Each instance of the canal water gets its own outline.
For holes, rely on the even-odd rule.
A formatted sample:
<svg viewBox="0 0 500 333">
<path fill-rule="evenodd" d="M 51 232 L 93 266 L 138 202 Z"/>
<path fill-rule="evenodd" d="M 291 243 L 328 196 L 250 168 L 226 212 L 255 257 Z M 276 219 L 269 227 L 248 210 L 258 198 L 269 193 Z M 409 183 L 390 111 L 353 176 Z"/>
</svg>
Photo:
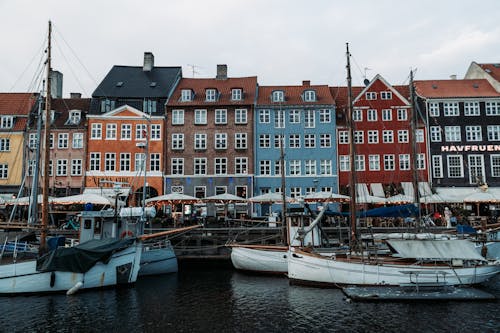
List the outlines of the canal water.
<svg viewBox="0 0 500 333">
<path fill-rule="evenodd" d="M 179 274 L 142 278 L 131 288 L 83 292 L 74 296 L 56 295 L 0 298 L 0 332 L 231 332 L 437 332 L 500 332 L 500 301 L 480 302 L 404 303 L 363 303 L 347 302 L 340 289 L 323 289 L 290 285 L 286 278 L 243 274 L 226 267 L 181 267 Z M 500 298 L 500 277 L 487 283 L 487 290 Z"/>
</svg>

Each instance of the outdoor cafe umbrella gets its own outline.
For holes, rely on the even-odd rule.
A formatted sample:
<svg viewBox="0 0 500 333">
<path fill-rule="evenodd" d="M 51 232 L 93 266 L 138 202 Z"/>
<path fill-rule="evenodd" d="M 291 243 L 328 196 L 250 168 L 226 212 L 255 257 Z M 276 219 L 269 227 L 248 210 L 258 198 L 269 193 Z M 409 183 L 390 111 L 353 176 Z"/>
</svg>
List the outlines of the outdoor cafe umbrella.
<svg viewBox="0 0 500 333">
<path fill-rule="evenodd" d="M 244 198 L 228 193 L 224 193 L 222 194 L 216 195 L 204 198 L 202 201 L 208 203 L 213 203 L 224 204 L 224 212 L 225 216 L 227 216 L 228 210 L 228 204 L 233 203 L 243 203 L 249 201 L 245 198 Z"/>
<path fill-rule="evenodd" d="M 318 191 L 320 192 L 315 192 L 305 195 L 303 198 L 305 202 L 345 202 L 350 201 L 350 197 L 328 191 Z"/>
<path fill-rule="evenodd" d="M 182 214 L 184 211 L 184 204 L 192 204 L 196 203 L 200 201 L 198 198 L 180 193 L 176 192 L 171 193 L 146 199 L 146 204 L 163 204 L 171 206 L 171 213 L 175 212 L 175 208 L 177 204 L 182 204 Z"/>
<path fill-rule="evenodd" d="M 91 194 L 87 193 L 88 194 L 82 194 L 70 196 L 62 197 L 58 197 L 50 198 L 49 201 L 52 204 L 64 205 L 81 204 L 85 204 L 89 203 L 99 205 L 112 205 L 112 202 L 107 198 L 103 196 L 95 194 Z"/>
<path fill-rule="evenodd" d="M 269 215 L 271 215 L 272 211 L 272 204 L 277 203 L 283 203 L 283 197 L 282 193 L 276 192 L 269 192 L 264 194 L 263 194 L 249 198 L 248 201 L 253 203 L 264 204 L 270 204 L 269 209 Z M 289 197 L 285 197 L 286 202 L 291 202 L 294 200 L 293 199 Z"/>
<path fill-rule="evenodd" d="M 476 203 L 477 214 L 478 216 L 480 215 L 479 208 L 480 203 L 496 203 L 500 202 L 500 197 L 497 196 L 492 193 L 487 191 L 479 190 L 465 197 L 463 200 L 464 203 Z"/>
</svg>

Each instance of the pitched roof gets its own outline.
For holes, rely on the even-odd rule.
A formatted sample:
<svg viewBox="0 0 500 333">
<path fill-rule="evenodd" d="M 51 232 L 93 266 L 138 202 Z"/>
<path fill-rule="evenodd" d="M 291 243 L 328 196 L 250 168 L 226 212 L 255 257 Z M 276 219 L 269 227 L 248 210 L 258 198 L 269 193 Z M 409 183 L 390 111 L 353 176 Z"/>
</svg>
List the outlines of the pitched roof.
<svg viewBox="0 0 500 333">
<path fill-rule="evenodd" d="M 230 78 L 219 80 L 221 79 L 197 78 L 182 78 L 167 104 L 169 106 L 185 106 L 196 105 L 200 106 L 219 105 L 244 105 L 253 104 L 256 98 L 257 80 L 257 76 L 252 77 Z M 218 99 L 214 102 L 206 101 L 206 89 L 216 89 L 219 94 Z M 181 101 L 181 90 L 189 89 L 194 92 L 194 97 L 192 101 Z M 243 89 L 243 98 L 240 100 L 231 100 L 231 89 L 238 88 Z"/>
<path fill-rule="evenodd" d="M 500 65 L 499 63 L 495 63 L 493 64 L 476 64 L 480 67 L 492 77 L 495 79 L 495 80 L 500 82 Z"/>
<path fill-rule="evenodd" d="M 103 80 L 95 90 L 92 95 L 93 98 L 102 97 L 121 97 L 144 98 L 149 97 L 156 98 L 167 97 L 173 87 L 182 75 L 182 67 L 153 67 L 151 71 L 144 71 L 142 66 L 118 66 L 114 65 Z"/>
<path fill-rule="evenodd" d="M 72 98 L 66 99 L 62 98 L 60 99 L 53 99 L 51 105 L 51 109 L 55 111 L 55 116 L 53 124 L 53 128 L 66 128 L 64 127 L 77 128 L 84 127 L 85 123 L 86 115 L 89 110 L 91 98 Z M 68 123 L 69 115 L 71 110 L 77 110 L 82 111 L 80 115 L 81 119 L 78 124 L 72 124 Z"/>
<path fill-rule="evenodd" d="M 288 105 L 298 105 L 302 104 L 313 105 L 334 105 L 335 102 L 327 85 L 306 85 L 290 86 L 259 86 L 259 95 L 257 104 L 262 105 L 271 105 L 275 104 Z M 302 97 L 305 90 L 314 90 L 316 93 L 316 101 L 310 102 L 305 102 Z M 272 102 L 271 96 L 273 91 L 277 91 L 279 90 L 283 91 L 286 99 L 282 102 Z"/>
<path fill-rule="evenodd" d="M 22 115 L 27 116 L 32 109 L 36 101 L 36 94 L 32 93 L 0 93 L 0 115 Z"/>
<path fill-rule="evenodd" d="M 486 79 L 465 79 L 463 80 L 421 80 L 415 81 L 416 92 L 419 96 L 431 98 L 475 97 L 499 97 L 500 95 L 491 85 Z"/>
</svg>

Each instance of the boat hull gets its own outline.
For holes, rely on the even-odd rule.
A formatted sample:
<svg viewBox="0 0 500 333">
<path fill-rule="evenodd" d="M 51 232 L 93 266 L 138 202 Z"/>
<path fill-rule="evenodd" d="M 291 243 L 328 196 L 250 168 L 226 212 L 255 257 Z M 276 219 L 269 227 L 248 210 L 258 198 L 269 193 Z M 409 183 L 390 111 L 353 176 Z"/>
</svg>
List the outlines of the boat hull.
<svg viewBox="0 0 500 333">
<path fill-rule="evenodd" d="M 397 286 L 414 284 L 418 274 L 418 283 L 427 284 L 444 283 L 450 285 L 459 285 L 478 284 L 486 281 L 500 272 L 500 265 L 495 264 L 473 267 L 456 267 L 452 268 L 448 266 L 426 266 L 406 264 L 371 264 L 359 262 L 338 260 L 333 257 L 325 257 L 292 250 L 289 256 L 288 265 L 288 276 L 293 282 L 328 285 L 392 285 Z"/>
<path fill-rule="evenodd" d="M 155 247 L 145 246 L 141 258 L 140 265 L 139 276 L 158 275 L 163 274 L 176 273 L 178 270 L 178 263 L 176 255 L 171 245 L 169 244 L 164 247 Z"/>
<path fill-rule="evenodd" d="M 78 285 L 78 289 L 88 289 L 109 287 L 119 285 L 126 285 L 136 282 L 140 266 L 139 264 L 142 253 L 142 242 L 135 242 L 134 244 L 122 250 L 116 252 L 112 255 L 107 263 L 99 262 L 97 263 L 85 273 L 65 272 L 67 271 L 40 272 L 36 270 L 36 260 L 0 265 L 0 294 L 4 295 L 25 294 L 38 294 L 43 293 L 66 292 Z"/>
<path fill-rule="evenodd" d="M 286 248 L 266 249 L 246 247 L 232 247 L 231 252 L 231 260 L 234 267 L 239 270 L 272 274 L 285 274 L 288 270 L 288 251 Z"/>
</svg>

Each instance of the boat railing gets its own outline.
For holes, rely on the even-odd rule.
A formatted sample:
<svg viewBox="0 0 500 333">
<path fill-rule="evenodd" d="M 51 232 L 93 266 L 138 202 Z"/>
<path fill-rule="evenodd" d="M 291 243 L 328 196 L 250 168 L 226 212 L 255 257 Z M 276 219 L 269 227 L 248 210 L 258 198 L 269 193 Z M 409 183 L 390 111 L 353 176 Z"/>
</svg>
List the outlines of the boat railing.
<svg viewBox="0 0 500 333">
<path fill-rule="evenodd" d="M 433 288 L 438 287 L 443 287 L 449 285 L 446 279 L 448 272 L 440 270 L 427 270 L 423 271 L 419 270 L 404 270 L 399 272 L 409 276 L 409 282 L 400 284 L 401 287 L 415 287 L 418 293 L 420 287 L 429 287 Z M 434 276 L 436 281 L 419 281 L 419 276 L 425 276 L 423 277 L 429 279 L 429 276 Z"/>
</svg>

